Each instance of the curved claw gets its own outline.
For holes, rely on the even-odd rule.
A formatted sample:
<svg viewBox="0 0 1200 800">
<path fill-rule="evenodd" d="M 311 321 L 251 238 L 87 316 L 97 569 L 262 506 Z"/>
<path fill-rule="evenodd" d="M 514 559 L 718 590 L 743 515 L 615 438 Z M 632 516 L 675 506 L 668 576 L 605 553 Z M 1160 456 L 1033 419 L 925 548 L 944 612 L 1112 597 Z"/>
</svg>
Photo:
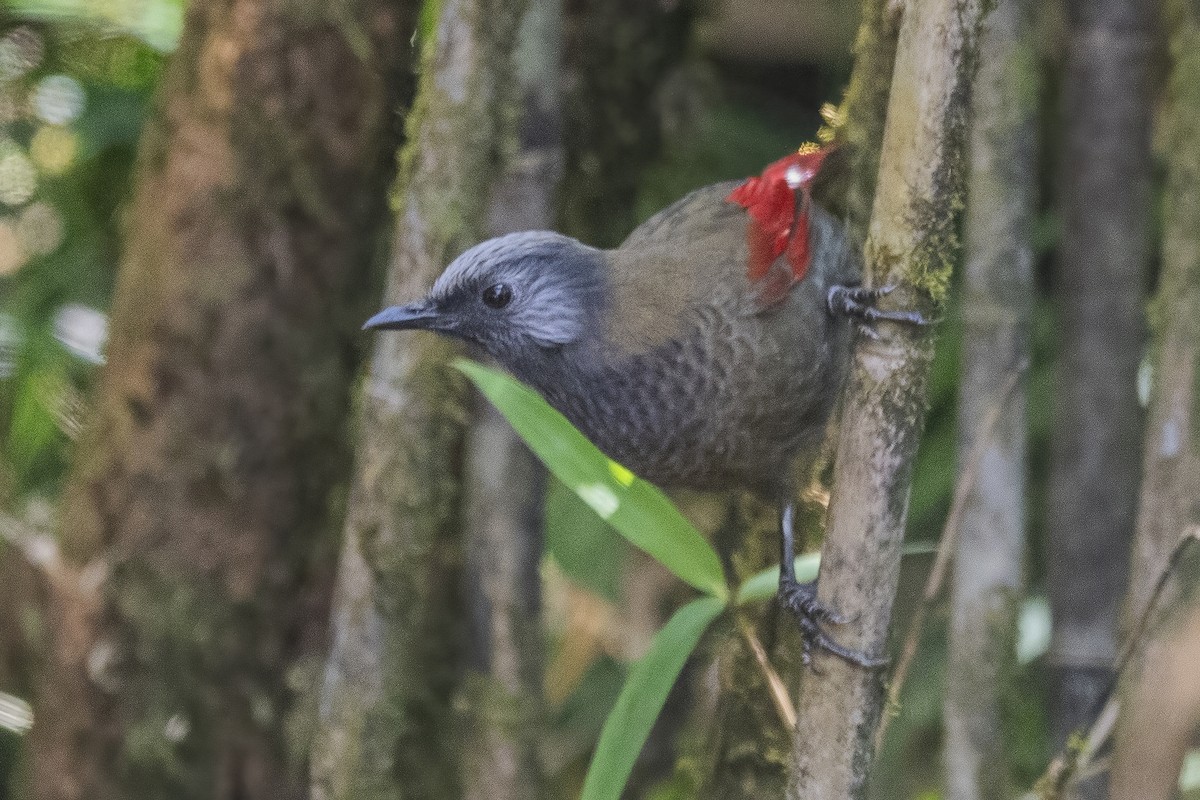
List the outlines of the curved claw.
<svg viewBox="0 0 1200 800">
<path fill-rule="evenodd" d="M 868 669 L 874 669 L 887 665 L 887 657 L 876 657 L 847 648 L 830 637 L 822 628 L 822 624 L 841 625 L 853 620 L 835 611 L 817 601 L 815 583 L 802 584 L 785 578 L 780 581 L 778 596 L 781 604 L 796 616 L 803 642 L 802 662 L 812 669 L 812 648 L 821 649 L 850 663 Z"/>
<path fill-rule="evenodd" d="M 874 657 L 842 646 L 821 631 L 814 638 L 812 644 L 850 663 L 865 669 L 876 669 L 884 667 L 890 662 L 886 656 Z M 806 651 L 809 646 L 806 641 Z M 810 662 L 806 661 L 811 667 Z"/>
<path fill-rule="evenodd" d="M 849 316 L 868 326 L 881 321 L 886 321 L 923 327 L 934 324 L 935 320 L 929 320 L 916 310 L 884 310 L 877 308 L 874 304 L 878 299 L 891 293 L 897 287 L 893 285 L 871 288 L 856 286 L 834 285 L 828 290 L 826 300 L 828 309 L 831 314 Z"/>
<path fill-rule="evenodd" d="M 817 601 L 815 583 L 801 583 L 784 580 L 780 583 L 779 593 L 784 605 L 805 620 L 814 620 L 819 623 L 838 625 L 845 624 L 852 620 Z"/>
</svg>

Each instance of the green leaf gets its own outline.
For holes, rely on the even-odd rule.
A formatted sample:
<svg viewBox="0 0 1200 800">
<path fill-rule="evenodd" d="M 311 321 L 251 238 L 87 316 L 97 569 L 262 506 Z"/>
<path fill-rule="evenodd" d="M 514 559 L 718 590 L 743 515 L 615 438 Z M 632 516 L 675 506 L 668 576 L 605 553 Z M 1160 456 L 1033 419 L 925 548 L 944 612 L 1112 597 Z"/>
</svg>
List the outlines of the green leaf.
<svg viewBox="0 0 1200 800">
<path fill-rule="evenodd" d="M 679 512 L 662 492 L 604 455 L 535 392 L 506 374 L 460 358 L 454 365 L 471 379 L 504 416 L 551 472 L 624 537 L 656 559 L 680 578 L 700 591 L 723 599 L 729 596 L 718 555 L 706 540 Z"/>
<path fill-rule="evenodd" d="M 779 567 L 773 567 L 753 575 L 741 584 L 735 595 L 735 603 L 740 605 L 769 599 L 776 594 L 779 580 Z M 814 552 L 795 557 L 795 565 L 797 580 L 802 583 L 817 579 L 820 562 L 820 553 Z M 937 544 L 927 542 L 915 542 L 905 545 L 903 552 L 905 556 L 936 553 Z"/>
<path fill-rule="evenodd" d="M 761 571 L 749 578 L 738 588 L 735 601 L 738 605 L 770 599 L 777 593 L 780 571 L 778 566 Z M 802 583 L 815 580 L 819 571 L 820 553 L 814 552 L 796 557 L 794 562 L 798 581 Z"/>
<path fill-rule="evenodd" d="M 629 545 L 568 487 L 556 478 L 551 478 L 547 490 L 544 509 L 545 549 L 572 581 L 614 602 L 619 601 L 620 593 L 621 566 Z"/>
<path fill-rule="evenodd" d="M 679 609 L 654 638 L 649 650 L 632 669 L 613 710 L 606 721 L 584 783 L 581 800 L 619 800 L 634 763 L 682 667 L 709 625 L 726 608 L 723 600 L 709 597 L 695 600 Z"/>
</svg>

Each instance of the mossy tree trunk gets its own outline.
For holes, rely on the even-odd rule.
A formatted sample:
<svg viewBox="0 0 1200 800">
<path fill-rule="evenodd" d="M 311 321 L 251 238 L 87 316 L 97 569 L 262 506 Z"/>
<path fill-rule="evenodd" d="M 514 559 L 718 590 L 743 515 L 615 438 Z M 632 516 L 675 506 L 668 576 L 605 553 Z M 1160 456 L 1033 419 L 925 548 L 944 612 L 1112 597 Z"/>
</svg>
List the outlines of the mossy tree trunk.
<svg viewBox="0 0 1200 800">
<path fill-rule="evenodd" d="M 399 140 L 393 114 L 405 84 L 413 4 L 383 0 L 198 0 L 189 6 L 185 30 L 143 137 L 112 314 L 111 336 L 94 410 L 62 503 L 62 556 L 76 580 L 52 593 L 50 644 L 32 739 L 32 794 L 43 800 L 143 797 L 200 798 L 285 798 L 305 796 L 307 708 L 300 695 L 318 677 L 332 575 L 331 490 L 349 466 L 345 423 L 357 361 L 356 330 L 371 293 L 371 261 L 385 230 L 388 161 Z"/>
<path fill-rule="evenodd" d="M 545 470 L 495 407 L 476 395 L 476 413 L 467 442 L 464 495 L 465 537 L 465 586 L 469 626 L 466 676 L 457 705 L 466 716 L 463 762 L 464 797 L 482 800 L 536 800 L 545 796 L 546 789 L 539 751 L 546 729 L 546 710 L 543 695 L 544 643 L 541 626 L 541 570 Z M 490 235 L 552 227 L 557 209 L 557 186 L 562 169 L 561 108 L 562 9 L 559 0 L 533 0 L 522 21 L 516 57 L 521 113 L 517 148 L 495 189 L 488 215 Z"/>
<path fill-rule="evenodd" d="M 695 747 L 703 749 L 683 761 L 682 773 L 699 785 L 699 797 L 727 799 L 781 796 L 786 785 L 792 750 L 792 733 L 772 699 L 771 690 L 744 632 L 749 630 L 769 652 L 770 663 L 787 685 L 794 685 L 803 669 L 798 657 L 799 641 L 794 621 L 769 603 L 765 608 L 739 611 L 735 626 L 714 650 L 712 669 L 699 677 L 704 682 L 716 678 L 717 698 L 715 708 L 700 707 L 696 722 L 704 729 L 690 735 Z M 841 154 L 828 173 L 823 172 L 818 192 L 819 201 L 846 219 L 855 241 L 862 241 L 875 187 L 896 43 L 897 21 L 886 0 L 867 0 L 855 45 L 855 66 L 835 123 L 834 135 Z M 729 561 L 737 581 L 778 562 L 777 509 L 738 500 L 721 539 L 734 539 Z M 819 524 L 819 515 L 813 508 L 800 516 L 808 524 Z"/>
<path fill-rule="evenodd" d="M 1150 311 L 1154 334 L 1152 361 L 1152 390 L 1143 451 L 1144 474 L 1139 505 L 1128 601 L 1130 617 L 1146 607 L 1154 586 L 1186 525 L 1200 523 L 1200 227 L 1196 226 L 1200 216 L 1200 10 L 1191 0 L 1168 0 L 1172 73 L 1162 139 L 1166 161 L 1166 182 L 1163 199 L 1162 269 L 1157 296 Z"/>
<path fill-rule="evenodd" d="M 1024 378 L 1009 396 L 1001 387 L 1028 361 L 1033 279 L 1032 231 L 1036 197 L 1038 78 L 1032 39 L 1031 7 L 1027 0 L 998 0 L 981 29 L 979 74 L 974 93 L 963 288 L 964 336 L 958 443 L 959 471 L 966 470 L 979 448 L 978 477 L 964 505 L 953 560 L 950 632 L 944 717 L 946 733 L 944 755 L 947 796 L 953 800 L 1010 797 L 1003 705 L 1015 665 L 1016 621 L 1024 575 L 1026 422 Z M 984 427 L 996 413 L 993 430 L 985 434 Z"/>
<path fill-rule="evenodd" d="M 837 147 L 834 154 L 840 161 L 832 161 L 817 179 L 816 194 L 818 200 L 832 212 L 845 219 L 853 241 L 860 243 L 865 240 L 873 204 L 896 50 L 899 16 L 895 4 L 889 0 L 865 0 L 862 5 L 862 16 L 854 47 L 855 62 L 843 101 L 833 122 L 833 140 Z"/>
<path fill-rule="evenodd" d="M 1182 535 L 1200 522 L 1200 230 L 1196 223 L 1200 216 L 1200 9 L 1193 0 L 1171 0 L 1166 5 L 1170 37 L 1171 74 L 1163 140 L 1166 157 L 1166 183 L 1163 201 L 1163 269 L 1152 315 L 1154 329 L 1153 384 L 1143 452 L 1143 475 L 1126 616 L 1136 619 L 1149 605 L 1153 591 Z M 1116 800 L 1154 800 L 1173 797 L 1182 757 L 1200 723 L 1200 699 L 1195 678 L 1200 620 L 1196 607 L 1197 558 L 1190 558 L 1173 580 L 1154 618 L 1164 623 L 1153 629 L 1122 689 L 1122 709 L 1113 764 L 1111 796 Z"/>
<path fill-rule="evenodd" d="M 982 3 L 971 0 L 930 0 L 906 5 L 901 24 L 872 215 L 864 254 L 868 278 L 873 285 L 896 284 L 891 300 L 933 311 L 943 299 L 958 248 L 953 230 L 965 189 L 964 148 Z M 878 338 L 860 337 L 854 351 L 840 433 L 828 527 L 822 551 L 819 600 L 853 620 L 836 631 L 842 644 L 865 653 L 882 654 L 886 646 L 897 582 L 912 470 L 924 418 L 926 385 L 932 354 L 932 333 L 909 326 L 880 326 Z M 800 686 L 788 798 L 864 798 L 874 754 L 874 734 L 882 709 L 882 675 L 817 652 L 814 662 L 823 674 L 805 676 Z"/>
<path fill-rule="evenodd" d="M 1138 366 L 1145 346 L 1144 291 L 1150 248 L 1150 138 L 1154 95 L 1150 78 L 1155 4 L 1140 0 L 1068 1 L 1069 32 L 1063 88 L 1061 177 L 1059 183 L 1062 230 L 1056 292 L 1060 321 L 1049 485 L 1047 583 L 1054 626 L 1051 650 L 1051 727 L 1059 746 L 1076 729 L 1086 724 L 1110 679 L 1118 641 L 1118 613 L 1126 585 L 1140 472 L 1138 456 L 1143 419 L 1136 392 Z"/>
<path fill-rule="evenodd" d="M 359 412 L 356 459 L 333 613 L 333 642 L 320 695 L 319 728 L 313 751 L 313 795 L 327 800 L 369 800 L 400 797 L 447 798 L 461 795 L 461 745 L 452 704 L 463 666 L 462 519 L 459 511 L 467 411 L 465 383 L 447 363 L 458 351 L 454 345 L 431 334 L 377 334 Z M 433 37 L 426 45 L 416 103 L 409 118 L 396 195 L 398 215 L 384 304 L 396 303 L 422 296 L 451 258 L 486 235 L 487 213 L 495 185 L 515 147 L 520 108 L 515 51 L 526 3 L 497 0 L 444 0 Z"/>
</svg>

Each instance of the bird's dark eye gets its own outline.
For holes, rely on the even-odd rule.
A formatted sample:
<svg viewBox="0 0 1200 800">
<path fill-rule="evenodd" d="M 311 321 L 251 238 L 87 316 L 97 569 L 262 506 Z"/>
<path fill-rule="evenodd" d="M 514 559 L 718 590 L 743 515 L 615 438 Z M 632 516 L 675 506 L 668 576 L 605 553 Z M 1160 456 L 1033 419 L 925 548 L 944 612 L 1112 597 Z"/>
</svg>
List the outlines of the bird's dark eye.
<svg viewBox="0 0 1200 800">
<path fill-rule="evenodd" d="M 507 306 L 511 302 L 513 295 L 512 289 L 509 285 L 502 283 L 498 283 L 488 287 L 483 291 L 482 298 L 485 305 L 495 309 L 501 309 Z"/>
</svg>

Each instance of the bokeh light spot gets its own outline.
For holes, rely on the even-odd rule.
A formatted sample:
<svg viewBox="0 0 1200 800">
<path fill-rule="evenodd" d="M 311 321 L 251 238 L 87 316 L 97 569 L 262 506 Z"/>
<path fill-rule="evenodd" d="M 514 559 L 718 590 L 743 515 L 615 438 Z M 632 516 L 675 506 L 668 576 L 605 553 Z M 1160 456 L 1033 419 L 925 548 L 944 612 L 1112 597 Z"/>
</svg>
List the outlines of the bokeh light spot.
<svg viewBox="0 0 1200 800">
<path fill-rule="evenodd" d="M 68 123 L 78 117 L 84 108 L 85 91 L 79 82 L 67 75 L 58 74 L 46 77 L 39 82 L 33 94 L 32 102 L 33 108 L 38 117 L 49 124 L 62 125 Z"/>
<path fill-rule="evenodd" d="M 44 44 L 41 36 L 31 28 L 24 25 L 10 31 L 0 39 L 0 80 L 12 80 L 28 73 L 40 64 L 44 53 Z"/>
<path fill-rule="evenodd" d="M 61 307 L 55 316 L 54 325 L 54 335 L 66 348 L 76 355 L 94 364 L 100 364 L 104 361 L 103 350 L 107 337 L 108 318 L 103 312 L 80 304 L 68 304 Z"/>
<path fill-rule="evenodd" d="M 14 273 L 24 265 L 28 259 L 15 225 L 11 219 L 5 218 L 0 220 L 0 276 L 5 276 Z"/>
<path fill-rule="evenodd" d="M 0 379 L 11 377 L 15 371 L 17 355 L 23 339 L 19 325 L 16 319 L 8 314 L 0 313 Z"/>
<path fill-rule="evenodd" d="M 22 205 L 32 197 L 36 188 L 36 169 L 27 156 L 15 144 L 11 142 L 0 142 L 0 203 L 12 206 Z"/>
<path fill-rule="evenodd" d="M 54 207 L 45 202 L 36 202 L 29 205 L 21 215 L 17 223 L 16 230 L 26 250 L 31 254 L 46 255 L 56 250 L 63 240 L 64 228 L 62 217 Z"/>
<path fill-rule="evenodd" d="M 78 138 L 71 130 L 53 125 L 40 126 L 30 141 L 30 156 L 37 167 L 47 174 L 56 175 L 65 171 L 73 162 L 78 151 Z"/>
<path fill-rule="evenodd" d="M 9 125 L 16 121 L 22 116 L 21 107 L 14 92 L 4 85 L 0 85 L 0 125 Z"/>
</svg>

